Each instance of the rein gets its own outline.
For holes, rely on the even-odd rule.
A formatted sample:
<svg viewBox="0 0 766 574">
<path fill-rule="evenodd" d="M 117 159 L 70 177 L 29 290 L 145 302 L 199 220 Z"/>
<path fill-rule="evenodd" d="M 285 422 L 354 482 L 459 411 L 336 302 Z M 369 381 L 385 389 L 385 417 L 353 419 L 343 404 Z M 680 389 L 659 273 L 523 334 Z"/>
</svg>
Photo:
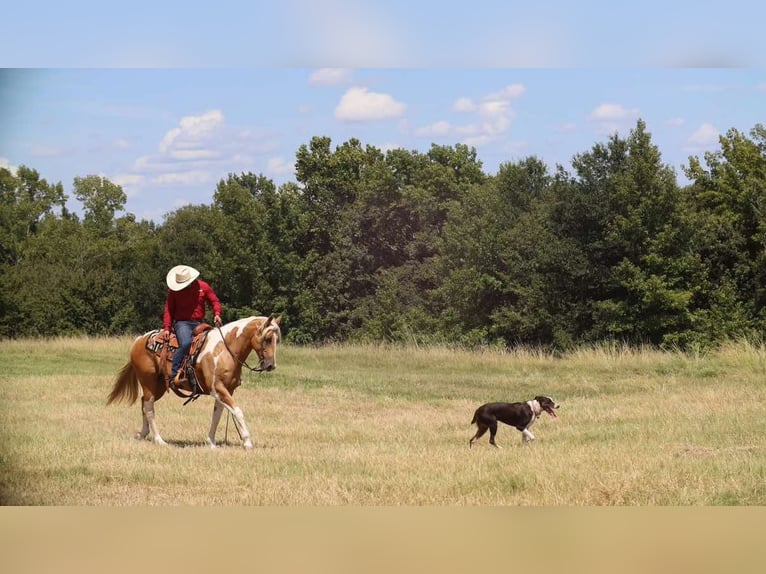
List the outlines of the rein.
<svg viewBox="0 0 766 574">
<path fill-rule="evenodd" d="M 246 361 L 240 360 L 237 355 L 234 354 L 229 347 L 221 330 L 221 326 L 216 326 L 222 341 L 226 349 L 229 353 L 240 365 L 245 367 L 252 372 L 256 372 L 258 373 L 263 372 L 263 368 L 254 368 L 249 366 Z"/>
</svg>

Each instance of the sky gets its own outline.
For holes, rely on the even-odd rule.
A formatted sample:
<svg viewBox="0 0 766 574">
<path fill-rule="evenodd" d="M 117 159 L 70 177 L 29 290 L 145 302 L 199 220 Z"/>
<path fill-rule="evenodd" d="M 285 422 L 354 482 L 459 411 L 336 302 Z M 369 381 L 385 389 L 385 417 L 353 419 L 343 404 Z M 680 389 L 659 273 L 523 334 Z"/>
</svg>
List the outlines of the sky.
<svg viewBox="0 0 766 574">
<path fill-rule="evenodd" d="M 482 0 L 461 4 L 428 0 L 375 2 L 351 0 L 193 3 L 136 1 L 124 6 L 76 0 L 52 5 L 31 0 L 7 14 L 0 44 L 0 167 L 31 166 L 50 182 L 60 182 L 71 197 L 73 178 L 99 174 L 122 186 L 128 198 L 125 211 L 160 222 L 167 213 L 188 204 L 211 204 L 217 183 L 231 173 L 258 172 L 281 184 L 294 180 L 296 150 L 315 136 L 330 136 L 335 147 L 352 138 L 384 150 L 400 147 L 425 152 L 434 144 L 474 146 L 486 173 L 496 173 L 500 164 L 535 156 L 552 166 L 568 167 L 572 158 L 617 133 L 624 137 L 640 118 L 645 121 L 664 162 L 675 169 L 681 184 L 687 159 L 718 148 L 718 135 L 734 128 L 746 133 L 758 123 L 766 123 L 766 59 L 759 39 L 765 8 L 734 0 L 726 4 L 646 1 L 640 5 L 609 2 L 540 2 L 536 4 Z"/>
</svg>

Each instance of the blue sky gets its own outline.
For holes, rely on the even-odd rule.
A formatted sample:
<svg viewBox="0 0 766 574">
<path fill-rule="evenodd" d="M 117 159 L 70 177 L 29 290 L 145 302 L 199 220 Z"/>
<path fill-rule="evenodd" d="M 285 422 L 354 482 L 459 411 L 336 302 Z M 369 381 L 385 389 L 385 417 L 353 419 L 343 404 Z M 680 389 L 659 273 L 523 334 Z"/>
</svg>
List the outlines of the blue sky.
<svg viewBox="0 0 766 574">
<path fill-rule="evenodd" d="M 293 180 L 294 153 L 314 135 L 328 135 L 336 146 L 353 137 L 383 149 L 396 147 L 426 151 L 432 143 L 474 145 L 487 173 L 494 173 L 500 163 L 535 155 L 551 165 L 564 164 L 615 132 L 625 135 L 642 117 L 664 157 L 684 182 L 681 167 L 692 156 L 718 147 L 717 135 L 733 127 L 745 132 L 766 120 L 766 69 L 759 36 L 766 9 L 733 0 L 725 5 L 679 2 L 671 7 L 651 0 L 642 4 L 545 2 L 535 4 L 478 0 L 469 5 L 430 1 L 352 2 L 348 0 L 192 3 L 135 1 L 128 7 L 76 0 L 62 5 L 29 1 L 6 17 L 0 52 L 0 166 L 28 165 L 52 182 L 61 181 L 70 195 L 73 177 L 100 174 L 121 185 L 129 197 L 125 210 L 160 222 L 164 214 L 185 204 L 211 203 L 216 183 L 228 174 L 250 171 L 271 177 L 278 184 Z"/>
<path fill-rule="evenodd" d="M 589 66 L 605 67 L 650 66 L 697 67 L 763 66 L 766 61 L 762 39 L 766 5 L 750 0 L 713 1 L 709 0 L 644 0 L 640 3 L 609 0 L 539 0 L 535 2 L 512 0 L 476 0 L 460 2 L 445 0 L 219 0 L 213 3 L 190 0 L 133 0 L 128 3 L 109 3 L 93 0 L 24 0 L 3 9 L 3 32 L 0 38 L 0 58 L 4 66 L 37 67 L 118 67 L 241 66 L 439 67 L 448 66 L 558 67 Z"/>
<path fill-rule="evenodd" d="M 573 154 L 584 152 L 616 131 L 624 136 L 642 117 L 666 163 L 674 167 L 683 183 L 682 167 L 691 155 L 701 156 L 707 150 L 718 149 L 718 135 L 733 127 L 745 132 L 766 119 L 766 71 L 757 69 L 436 69 L 264 68 L 212 69 L 85 69 L 5 70 L 0 73 L 0 100 L 3 110 L 3 129 L 0 135 L 0 166 L 28 165 L 50 181 L 61 181 L 70 193 L 73 178 L 97 173 L 121 185 L 129 198 L 125 208 L 139 217 L 160 221 L 165 213 L 188 203 L 210 203 L 218 181 L 230 173 L 261 172 L 279 184 L 294 180 L 293 165 L 297 149 L 316 135 L 330 136 L 335 146 L 353 137 L 384 150 L 395 147 L 427 151 L 431 144 L 452 145 L 462 142 L 475 147 L 487 173 L 495 173 L 500 163 L 535 155 L 552 166 L 558 163 L 568 167 Z"/>
</svg>

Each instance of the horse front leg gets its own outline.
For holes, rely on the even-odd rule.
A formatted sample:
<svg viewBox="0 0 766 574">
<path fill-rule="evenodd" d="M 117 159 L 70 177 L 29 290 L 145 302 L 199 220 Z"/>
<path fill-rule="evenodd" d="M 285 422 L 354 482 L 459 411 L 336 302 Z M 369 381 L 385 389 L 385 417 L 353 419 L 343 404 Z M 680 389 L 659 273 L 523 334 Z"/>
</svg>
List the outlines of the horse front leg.
<svg viewBox="0 0 766 574">
<path fill-rule="evenodd" d="M 217 448 L 215 437 L 217 429 L 224 407 L 224 403 L 222 402 L 216 397 L 215 400 L 210 429 L 208 436 L 207 441 L 211 448 Z"/>
<path fill-rule="evenodd" d="M 226 404 L 227 409 L 231 412 L 243 443 L 243 447 L 247 449 L 253 449 L 253 444 L 249 431 L 247 428 L 241 408 L 237 406 L 231 406 Z"/>
<path fill-rule="evenodd" d="M 224 406 L 232 415 L 239 434 L 242 440 L 243 447 L 247 449 L 253 448 L 253 443 L 248 429 L 247 428 L 241 408 L 235 404 L 230 393 L 226 387 L 222 385 L 216 385 L 216 399 L 221 402 Z"/>
</svg>

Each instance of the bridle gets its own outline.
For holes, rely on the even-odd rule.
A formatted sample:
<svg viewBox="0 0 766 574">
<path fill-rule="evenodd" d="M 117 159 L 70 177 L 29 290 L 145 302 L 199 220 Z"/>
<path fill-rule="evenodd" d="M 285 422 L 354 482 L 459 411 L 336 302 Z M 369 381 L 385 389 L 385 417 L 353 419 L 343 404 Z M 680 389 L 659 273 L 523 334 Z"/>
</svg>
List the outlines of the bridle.
<svg viewBox="0 0 766 574">
<path fill-rule="evenodd" d="M 262 367 L 254 368 L 248 365 L 246 361 L 240 360 L 238 356 L 231 351 L 221 330 L 221 326 L 216 326 L 222 341 L 226 349 L 233 358 L 242 366 L 248 369 L 252 372 L 262 373 L 264 370 Z M 263 350 L 257 350 L 258 357 L 261 364 L 263 363 Z"/>
</svg>

